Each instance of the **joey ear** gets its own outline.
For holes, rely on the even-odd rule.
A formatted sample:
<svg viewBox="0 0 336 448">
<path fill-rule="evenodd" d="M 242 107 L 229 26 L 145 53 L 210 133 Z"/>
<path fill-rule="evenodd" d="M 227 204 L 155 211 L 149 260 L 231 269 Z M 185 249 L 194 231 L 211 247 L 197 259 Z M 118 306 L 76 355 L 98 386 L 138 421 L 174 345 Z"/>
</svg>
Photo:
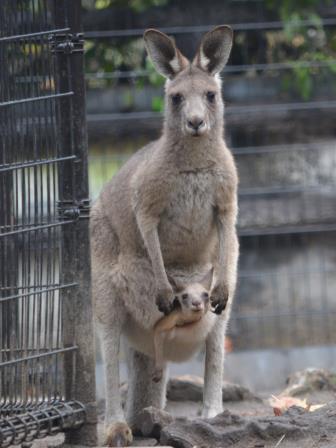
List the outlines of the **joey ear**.
<svg viewBox="0 0 336 448">
<path fill-rule="evenodd" d="M 158 72 L 171 80 L 177 74 L 189 65 L 189 62 L 176 47 L 174 41 L 164 33 L 154 29 L 147 29 L 144 34 L 144 41 L 149 56 Z"/>
<path fill-rule="evenodd" d="M 167 277 L 169 282 L 173 289 L 175 293 L 178 293 L 184 290 L 185 289 L 184 285 L 181 284 L 183 283 L 178 282 L 178 281 L 168 274 L 167 273 Z"/>
<path fill-rule="evenodd" d="M 209 292 L 212 284 L 214 268 L 212 267 L 207 273 L 200 281 L 199 283 Z"/>
<path fill-rule="evenodd" d="M 229 26 L 225 25 L 221 25 L 206 33 L 203 37 L 196 55 L 192 64 L 198 67 L 212 75 L 214 75 L 222 70 L 226 64 L 228 60 L 232 46 L 233 32 Z"/>
</svg>

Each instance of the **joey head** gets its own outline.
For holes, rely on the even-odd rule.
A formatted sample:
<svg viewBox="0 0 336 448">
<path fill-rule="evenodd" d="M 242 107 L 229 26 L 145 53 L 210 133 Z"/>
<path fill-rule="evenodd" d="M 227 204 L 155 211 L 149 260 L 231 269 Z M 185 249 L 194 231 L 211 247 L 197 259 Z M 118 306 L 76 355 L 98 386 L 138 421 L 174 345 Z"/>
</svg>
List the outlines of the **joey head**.
<svg viewBox="0 0 336 448">
<path fill-rule="evenodd" d="M 193 337 L 193 328 L 192 324 L 199 321 L 205 315 L 209 308 L 209 295 L 213 274 L 212 268 L 204 278 L 197 282 L 186 286 L 170 277 L 169 279 L 174 291 L 174 298 L 173 309 L 170 313 L 159 320 L 154 327 L 155 370 L 153 376 L 153 381 L 157 382 L 161 380 L 163 371 L 164 361 L 163 351 L 165 342 L 174 338 L 179 328 L 183 327 L 184 333 L 184 337 Z"/>
</svg>

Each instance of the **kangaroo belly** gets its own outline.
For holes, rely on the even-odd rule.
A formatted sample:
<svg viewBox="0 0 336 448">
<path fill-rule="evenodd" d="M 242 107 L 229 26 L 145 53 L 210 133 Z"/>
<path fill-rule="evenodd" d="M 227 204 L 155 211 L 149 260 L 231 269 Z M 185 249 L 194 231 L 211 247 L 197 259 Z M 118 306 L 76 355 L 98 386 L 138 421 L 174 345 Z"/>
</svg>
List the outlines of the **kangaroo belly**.
<svg viewBox="0 0 336 448">
<path fill-rule="evenodd" d="M 215 323 L 217 316 L 212 313 L 208 312 L 201 320 L 193 324 L 182 327 L 175 328 L 171 337 L 167 337 L 165 343 L 163 353 L 165 361 L 182 362 L 188 359 L 201 348 L 207 336 Z M 130 345 L 135 349 L 151 357 L 154 357 L 154 338 L 153 331 L 142 328 L 140 324 L 133 320 L 128 322 L 124 329 L 124 333 Z"/>
<path fill-rule="evenodd" d="M 169 203 L 160 219 L 159 230 L 159 235 L 163 256 L 166 263 L 192 263 L 208 259 L 208 255 L 211 251 L 216 241 L 216 232 L 214 216 L 214 207 L 212 182 L 209 179 L 209 174 L 190 174 L 181 176 L 173 192 L 172 191 Z"/>
</svg>

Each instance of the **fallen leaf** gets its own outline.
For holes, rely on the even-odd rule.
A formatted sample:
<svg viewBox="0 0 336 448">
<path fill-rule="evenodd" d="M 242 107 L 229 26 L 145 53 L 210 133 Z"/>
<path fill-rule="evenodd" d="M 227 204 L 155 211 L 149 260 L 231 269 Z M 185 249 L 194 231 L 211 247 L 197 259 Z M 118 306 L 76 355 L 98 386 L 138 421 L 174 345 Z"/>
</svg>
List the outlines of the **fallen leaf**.
<svg viewBox="0 0 336 448">
<path fill-rule="evenodd" d="M 325 404 L 317 404 L 315 405 L 310 405 L 309 408 L 309 412 L 313 412 L 325 406 Z"/>
<path fill-rule="evenodd" d="M 297 406 L 302 408 L 308 412 L 312 412 L 322 408 L 326 404 L 318 404 L 312 405 L 308 403 L 306 399 L 303 400 L 301 399 L 289 396 L 279 396 L 279 397 L 272 395 L 269 401 L 270 404 L 273 408 L 274 415 L 281 416 L 285 412 L 292 406 Z"/>
<path fill-rule="evenodd" d="M 297 406 L 302 408 L 308 411 L 309 410 L 309 406 L 306 399 L 304 400 L 292 397 L 286 396 L 275 397 L 273 394 L 269 400 L 270 405 L 274 408 L 273 409 L 274 415 L 279 416 L 286 412 L 289 408 L 293 406 Z"/>
</svg>

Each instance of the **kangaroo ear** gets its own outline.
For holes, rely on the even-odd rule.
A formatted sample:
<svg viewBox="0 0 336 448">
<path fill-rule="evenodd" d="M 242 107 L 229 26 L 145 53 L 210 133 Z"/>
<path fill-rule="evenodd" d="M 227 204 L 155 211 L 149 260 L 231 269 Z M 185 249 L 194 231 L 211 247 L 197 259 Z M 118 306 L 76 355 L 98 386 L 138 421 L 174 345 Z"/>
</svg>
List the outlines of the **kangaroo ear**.
<svg viewBox="0 0 336 448">
<path fill-rule="evenodd" d="M 205 276 L 201 279 L 199 283 L 208 291 L 210 291 L 211 285 L 212 285 L 213 275 L 214 270 L 213 267 L 212 267 Z"/>
<path fill-rule="evenodd" d="M 197 66 L 212 75 L 214 75 L 222 70 L 226 64 L 228 60 L 232 46 L 233 32 L 230 26 L 222 25 L 215 28 L 204 35 L 202 39 L 197 53 L 193 61 L 193 65 Z"/>
<path fill-rule="evenodd" d="M 158 72 L 164 76 L 170 79 L 189 65 L 188 61 L 176 47 L 174 41 L 164 33 L 154 29 L 147 29 L 144 34 L 144 41 L 149 56 Z"/>
<path fill-rule="evenodd" d="M 181 284 L 183 283 L 178 282 L 178 281 L 168 274 L 167 273 L 168 280 L 173 289 L 175 293 L 178 293 L 184 290 L 185 289 L 184 285 Z"/>
</svg>

